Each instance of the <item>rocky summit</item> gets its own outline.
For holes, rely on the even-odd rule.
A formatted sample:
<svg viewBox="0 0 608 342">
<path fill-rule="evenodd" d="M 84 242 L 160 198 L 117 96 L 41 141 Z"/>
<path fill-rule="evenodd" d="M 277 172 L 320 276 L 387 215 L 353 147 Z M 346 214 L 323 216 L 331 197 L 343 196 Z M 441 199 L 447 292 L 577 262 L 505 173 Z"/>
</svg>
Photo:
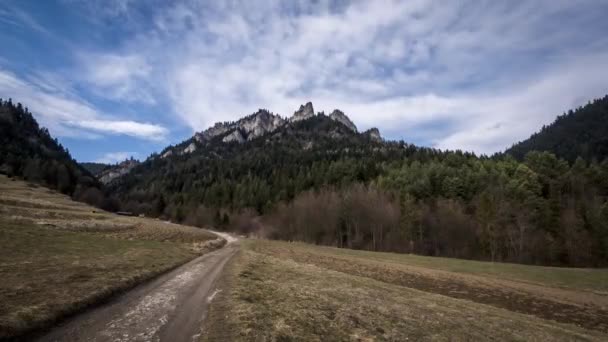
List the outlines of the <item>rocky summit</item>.
<svg viewBox="0 0 608 342">
<path fill-rule="evenodd" d="M 299 109 L 293 115 L 289 120 L 291 122 L 296 122 L 308 119 L 314 116 L 315 115 L 312 103 L 308 101 L 305 105 L 301 105 Z"/>
<path fill-rule="evenodd" d="M 332 120 L 337 121 L 343 124 L 347 127 L 354 132 L 357 132 L 357 129 L 354 123 L 341 111 L 337 109 L 335 109 L 329 116 Z"/>
<path fill-rule="evenodd" d="M 312 102 L 308 102 L 299 107 L 292 116 L 286 119 L 265 109 L 260 109 L 254 113 L 232 122 L 218 122 L 211 127 L 201 132 L 197 132 L 193 137 L 175 146 L 168 147 L 160 154 L 163 159 L 171 156 L 191 154 L 206 144 L 225 143 L 234 143 L 241 144 L 273 133 L 274 138 L 279 138 L 288 131 L 298 130 L 299 123 L 316 118 L 320 122 L 334 121 L 344 128 L 335 127 L 325 133 L 332 139 L 342 138 L 352 133 L 358 134 L 357 127 L 344 112 L 338 109 L 333 110 L 329 116 L 322 113 L 315 114 Z M 377 142 L 383 141 L 377 128 L 373 128 L 361 134 Z M 285 128 L 286 132 L 280 132 L 280 128 Z M 312 140 L 307 143 L 312 144 Z"/>
<path fill-rule="evenodd" d="M 379 129 L 375 127 L 373 127 L 363 133 L 366 134 L 370 137 L 370 139 L 374 141 L 381 142 L 383 141 L 383 138 L 381 137 Z"/>
</svg>

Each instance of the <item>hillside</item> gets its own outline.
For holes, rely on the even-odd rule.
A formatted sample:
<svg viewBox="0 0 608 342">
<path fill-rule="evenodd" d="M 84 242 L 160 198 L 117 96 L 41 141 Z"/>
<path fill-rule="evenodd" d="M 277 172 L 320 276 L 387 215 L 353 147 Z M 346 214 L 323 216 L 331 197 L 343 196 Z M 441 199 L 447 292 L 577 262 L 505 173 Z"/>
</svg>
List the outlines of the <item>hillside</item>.
<svg viewBox="0 0 608 342">
<path fill-rule="evenodd" d="M 588 161 L 596 160 L 600 162 L 608 156 L 608 95 L 600 99 L 597 99 L 581 107 L 557 117 L 555 121 L 527 139 L 514 145 L 505 151 L 521 161 L 528 152 L 535 150 L 550 152 L 570 162 L 574 162 L 578 156 Z"/>
<path fill-rule="evenodd" d="M 168 147 L 109 184 L 108 192 L 121 203 L 123 210 L 200 226 L 211 225 L 224 229 L 280 240 L 292 240 L 348 248 L 472 259 L 547 265 L 603 266 L 608 264 L 608 161 L 603 163 L 579 161 L 571 164 L 549 152 L 530 151 L 523 162 L 512 158 L 488 158 L 458 151 L 441 151 L 383 139 L 375 128 L 361 134 L 345 114 L 338 110 L 329 115 L 315 113 L 311 103 L 303 104 L 290 118 L 283 118 L 264 109 L 235 122 L 220 123 L 175 146 Z"/>
<path fill-rule="evenodd" d="M 109 165 L 111 164 L 92 162 L 83 162 L 79 164 L 93 175 L 97 177 L 102 171 L 112 165 Z"/>
<path fill-rule="evenodd" d="M 103 195 L 99 190 L 101 185 L 87 170 L 82 167 L 71 157 L 69 153 L 57 140 L 52 137 L 47 129 L 40 126 L 26 107 L 19 103 L 13 104 L 11 100 L 5 101 L 0 100 L 0 172 L 7 175 L 20 177 L 28 181 L 44 185 L 80 200 L 97 205 L 103 205 Z"/>
<path fill-rule="evenodd" d="M 304 105 L 289 119 L 284 119 L 265 110 L 261 110 L 236 122 L 220 123 L 175 146 L 170 146 L 157 155 L 152 156 L 110 186 L 110 192 L 118 195 L 126 210 L 154 215 L 164 215 L 182 221 L 188 213 L 196 212 L 199 205 L 217 209 L 253 208 L 259 212 L 267 211 L 280 201 L 288 201 L 304 190 L 326 186 L 340 186 L 360 181 L 365 182 L 377 177 L 382 162 L 400 158 L 413 151 L 407 144 L 382 141 L 376 129 L 359 134 L 354 125 L 341 111 L 335 111 L 329 116 L 322 113 L 314 114 L 311 103 Z M 210 212 L 211 217 L 218 212 Z"/>
</svg>

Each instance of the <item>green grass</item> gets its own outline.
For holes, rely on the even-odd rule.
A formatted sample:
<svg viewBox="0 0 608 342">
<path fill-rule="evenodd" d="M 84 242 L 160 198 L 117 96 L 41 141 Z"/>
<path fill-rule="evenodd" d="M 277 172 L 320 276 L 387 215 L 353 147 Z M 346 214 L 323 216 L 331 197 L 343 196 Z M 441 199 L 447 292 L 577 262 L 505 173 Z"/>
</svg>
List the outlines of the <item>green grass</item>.
<svg viewBox="0 0 608 342">
<path fill-rule="evenodd" d="M 220 283 L 224 290 L 212 302 L 208 318 L 203 329 L 202 341 L 427 341 L 465 341 L 488 340 L 531 341 L 600 341 L 608 338 L 605 333 L 515 312 L 506 309 L 408 287 L 389 281 L 371 269 L 362 273 L 354 272 L 360 268 L 366 269 L 370 265 L 365 255 L 355 251 L 347 259 L 348 263 L 325 264 L 326 256 L 318 254 L 331 254 L 335 257 L 345 257 L 339 251 L 306 245 L 269 241 L 245 241 L 242 250 L 228 267 Z M 389 269 L 395 266 L 389 262 L 385 267 Z"/>
<path fill-rule="evenodd" d="M 39 227 L 23 222 L 0 221 L 0 322 L 0 339 L 18 335 L 36 328 L 43 327 L 66 315 L 74 312 L 112 294 L 185 262 L 196 255 L 179 244 L 153 241 L 132 241 L 107 238 L 98 235 L 74 232 L 64 232 Z"/>
</svg>

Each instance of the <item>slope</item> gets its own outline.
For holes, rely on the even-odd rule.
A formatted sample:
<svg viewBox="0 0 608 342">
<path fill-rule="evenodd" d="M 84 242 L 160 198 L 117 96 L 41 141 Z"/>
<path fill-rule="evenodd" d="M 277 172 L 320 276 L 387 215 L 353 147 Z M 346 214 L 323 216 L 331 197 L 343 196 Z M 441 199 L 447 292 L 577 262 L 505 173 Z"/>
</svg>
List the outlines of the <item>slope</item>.
<svg viewBox="0 0 608 342">
<path fill-rule="evenodd" d="M 311 115 L 312 105 L 308 104 L 301 107 L 292 118 L 285 120 L 263 109 L 234 123 L 220 123 L 175 146 L 170 146 L 159 154 L 154 155 L 112 184 L 109 191 L 116 194 L 127 210 L 153 216 L 162 215 L 180 221 L 186 219 L 186 213 L 195 213 L 200 204 L 213 209 L 223 208 L 228 209 L 253 208 L 260 212 L 267 210 L 279 201 L 287 201 L 304 190 L 326 186 L 339 186 L 358 181 L 364 182 L 377 177 L 381 162 L 403 157 L 409 145 L 393 142 L 384 142 L 377 136 L 377 130 L 358 133 L 348 118 L 335 112 L 328 116 L 322 113 Z M 212 211 L 203 215 L 218 216 L 218 211 Z"/>
<path fill-rule="evenodd" d="M 46 128 L 41 128 L 26 107 L 19 103 L 13 104 L 11 100 L 5 101 L 0 100 L 0 173 L 12 176 L 21 177 L 29 181 L 50 187 L 79 200 L 83 200 L 99 206 L 103 204 L 103 196 L 99 189 L 101 185 L 89 172 L 72 159 L 69 153 L 57 140 L 52 137 Z"/>
<path fill-rule="evenodd" d="M 505 151 L 521 161 L 528 152 L 535 150 L 552 152 L 557 156 L 572 162 L 579 156 L 588 161 L 596 160 L 600 162 L 608 156 L 608 95 L 600 99 L 597 99 L 582 107 L 578 108 L 560 116 L 551 124 L 543 127 L 540 131 L 534 134 L 528 139 L 514 145 Z"/>
</svg>

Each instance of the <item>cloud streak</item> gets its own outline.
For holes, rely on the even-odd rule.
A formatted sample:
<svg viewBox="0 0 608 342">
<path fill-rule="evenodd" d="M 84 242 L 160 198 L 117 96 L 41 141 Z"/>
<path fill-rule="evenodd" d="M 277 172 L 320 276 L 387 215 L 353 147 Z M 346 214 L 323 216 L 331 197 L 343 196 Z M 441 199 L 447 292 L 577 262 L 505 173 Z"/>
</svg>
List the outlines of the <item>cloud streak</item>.
<svg viewBox="0 0 608 342">
<path fill-rule="evenodd" d="M 100 114 L 96 108 L 85 101 L 74 96 L 74 92 L 66 89 L 65 84 L 55 85 L 58 80 L 48 76 L 44 77 L 31 77 L 30 81 L 19 78 L 10 72 L 0 69 L 0 94 L 5 94 L 26 104 L 35 115 L 41 124 L 49 128 L 54 135 L 72 137 L 94 138 L 99 137 L 99 134 L 126 135 L 149 140 L 161 140 L 165 138 L 168 132 L 166 128 L 159 125 L 119 119 Z"/>
</svg>

